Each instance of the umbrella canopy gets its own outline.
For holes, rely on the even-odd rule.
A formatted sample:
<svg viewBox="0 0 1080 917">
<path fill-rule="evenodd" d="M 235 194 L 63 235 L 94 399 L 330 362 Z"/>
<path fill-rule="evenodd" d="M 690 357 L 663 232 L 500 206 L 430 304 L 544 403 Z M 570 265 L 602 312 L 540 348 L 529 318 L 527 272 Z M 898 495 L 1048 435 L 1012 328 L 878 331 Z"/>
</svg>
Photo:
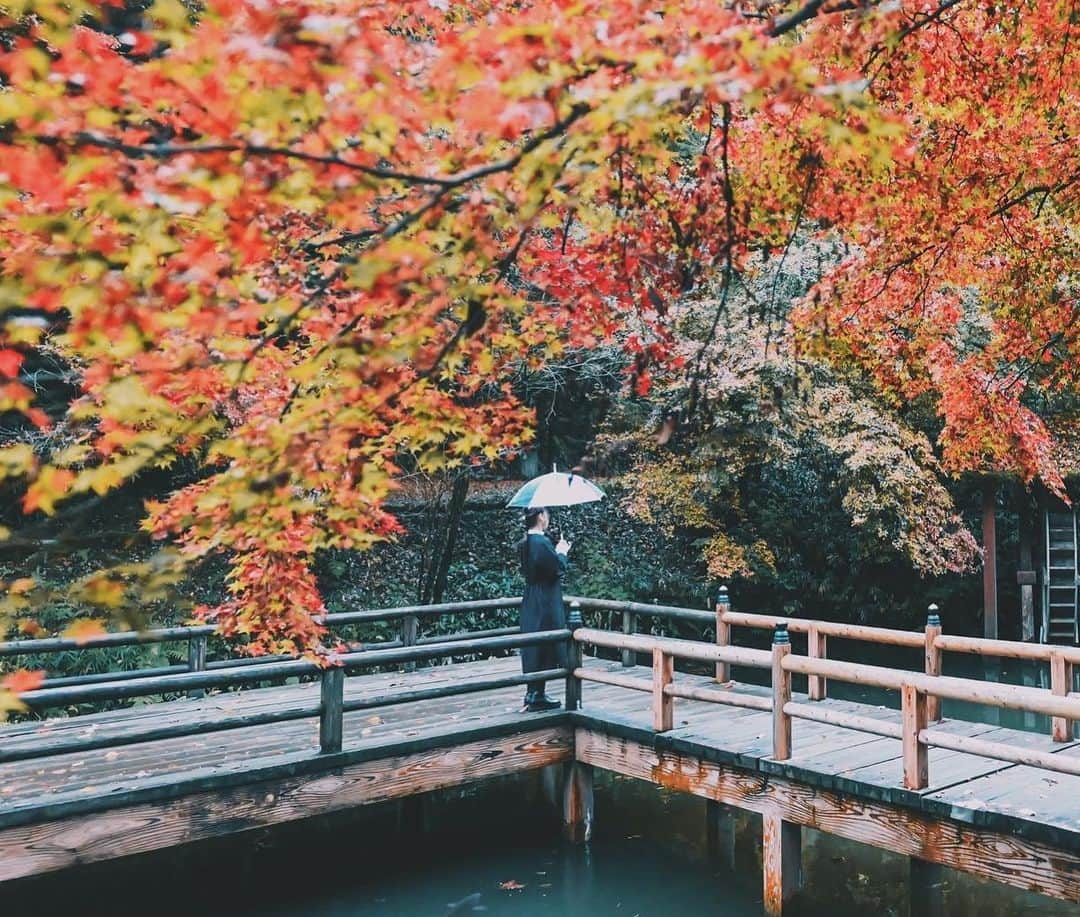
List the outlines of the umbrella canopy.
<svg viewBox="0 0 1080 917">
<path fill-rule="evenodd" d="M 529 481 L 521 487 L 507 505 L 508 508 L 524 508 L 571 506 L 602 500 L 605 495 L 596 485 L 584 478 L 570 473 L 554 471 Z"/>
</svg>

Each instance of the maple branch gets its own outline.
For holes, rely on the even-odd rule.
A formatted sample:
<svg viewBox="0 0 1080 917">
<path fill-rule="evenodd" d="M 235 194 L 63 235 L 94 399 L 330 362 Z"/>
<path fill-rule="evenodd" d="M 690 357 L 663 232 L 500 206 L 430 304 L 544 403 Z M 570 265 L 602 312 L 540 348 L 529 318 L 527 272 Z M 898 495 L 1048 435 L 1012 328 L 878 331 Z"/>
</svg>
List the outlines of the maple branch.
<svg viewBox="0 0 1080 917">
<path fill-rule="evenodd" d="M 806 5 L 788 16 L 775 21 L 768 33 L 770 37 L 777 37 L 816 17 L 822 9 L 827 0 L 811 0 Z"/>
<path fill-rule="evenodd" d="M 357 163 L 332 154 L 314 154 L 285 147 L 277 147 L 244 142 L 200 144 L 133 144 L 89 132 L 79 132 L 69 139 L 48 135 L 39 135 L 34 139 L 46 145 L 68 144 L 74 147 L 92 147 L 119 152 L 131 158 L 165 159 L 183 155 L 204 155 L 239 152 L 255 156 L 278 157 L 345 168 L 376 178 L 400 181 L 407 184 L 454 187 L 458 183 L 454 177 L 421 176 L 396 170 Z"/>
<path fill-rule="evenodd" d="M 354 162 L 335 155 L 314 154 L 285 147 L 276 147 L 244 142 L 203 144 L 157 144 L 145 145 L 133 144 L 89 132 L 78 132 L 71 139 L 42 134 L 34 138 L 39 142 L 48 145 L 68 144 L 74 147 L 89 146 L 119 152 L 132 158 L 154 158 L 161 159 L 184 155 L 202 155 L 233 152 L 240 152 L 256 156 L 281 157 L 320 164 L 337 166 L 360 172 L 369 176 L 411 184 L 435 186 L 445 192 L 488 176 L 511 170 L 527 155 L 548 140 L 563 133 L 570 126 L 591 110 L 585 103 L 575 103 L 566 117 L 558 120 L 545 130 L 528 139 L 516 154 L 506 159 L 447 176 L 423 176 Z"/>
<path fill-rule="evenodd" d="M 940 19 L 945 13 L 965 0 L 945 0 L 937 9 L 914 20 L 896 35 L 894 47 L 898 45 L 911 35 L 916 32 Z M 870 67 L 886 49 L 885 44 L 879 43 L 871 50 L 865 66 Z M 873 74 L 867 78 L 872 82 L 877 79 L 888 62 L 889 58 L 885 58 L 878 65 Z"/>
<path fill-rule="evenodd" d="M 1028 189 L 1015 197 L 1002 202 L 988 215 L 991 217 L 1000 216 L 1032 197 L 1042 194 L 1048 197 L 1070 187 L 1080 181 L 1080 168 L 1067 178 L 1054 185 L 1038 185 Z M 1040 209 L 1045 204 L 1045 200 L 1040 205 Z"/>
<path fill-rule="evenodd" d="M 721 296 L 713 317 L 712 324 L 696 355 L 691 376 L 688 410 L 688 416 L 693 414 L 697 405 L 702 364 L 706 351 L 714 339 L 722 316 L 726 310 L 726 305 L 732 279 L 735 274 L 734 268 L 733 249 L 735 238 L 735 202 L 731 176 L 729 151 L 732 111 L 730 102 L 723 102 L 722 107 L 721 140 L 721 161 L 723 181 L 724 215 L 726 238 L 724 246 L 725 254 Z"/>
</svg>

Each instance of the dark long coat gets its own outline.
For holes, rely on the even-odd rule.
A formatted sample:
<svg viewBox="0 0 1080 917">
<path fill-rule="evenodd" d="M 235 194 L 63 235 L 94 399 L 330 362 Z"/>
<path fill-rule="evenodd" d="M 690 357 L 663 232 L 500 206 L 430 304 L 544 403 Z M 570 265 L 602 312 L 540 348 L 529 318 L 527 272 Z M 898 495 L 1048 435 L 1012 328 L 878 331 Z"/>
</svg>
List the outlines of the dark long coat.
<svg viewBox="0 0 1080 917">
<path fill-rule="evenodd" d="M 534 632 L 566 628 L 567 624 L 560 583 L 567 567 L 566 557 L 557 553 L 547 536 L 531 533 L 519 544 L 521 569 L 526 585 L 521 608 L 521 632 Z M 521 648 L 522 670 L 526 673 L 565 667 L 567 663 L 566 646 L 563 642 Z"/>
</svg>

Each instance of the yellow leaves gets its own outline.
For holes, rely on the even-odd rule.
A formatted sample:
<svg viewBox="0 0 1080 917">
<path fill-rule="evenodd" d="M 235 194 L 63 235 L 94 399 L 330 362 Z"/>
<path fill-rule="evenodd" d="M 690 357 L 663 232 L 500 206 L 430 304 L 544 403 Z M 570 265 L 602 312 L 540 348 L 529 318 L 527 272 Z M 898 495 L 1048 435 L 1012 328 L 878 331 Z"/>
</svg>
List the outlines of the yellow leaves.
<svg viewBox="0 0 1080 917">
<path fill-rule="evenodd" d="M 10 594 L 17 595 L 24 595 L 35 587 L 35 582 L 32 578 L 26 577 L 22 577 L 10 582 L 7 587 Z"/>
<path fill-rule="evenodd" d="M 37 477 L 28 489 L 23 499 L 23 510 L 28 513 L 39 509 L 47 515 L 55 513 L 55 504 L 69 494 L 71 485 L 75 478 L 75 474 L 69 470 L 47 466 L 41 469 Z"/>
<path fill-rule="evenodd" d="M 24 443 L 10 446 L 0 449 L 0 481 L 12 477 L 21 477 L 34 469 L 35 459 L 32 447 Z"/>
<path fill-rule="evenodd" d="M 384 112 L 375 112 L 367 118 L 363 140 L 364 147 L 380 156 L 389 156 L 392 152 L 399 133 L 397 121 L 392 115 Z"/>
<path fill-rule="evenodd" d="M 52 456 L 52 464 L 61 467 L 70 467 L 79 465 L 86 461 L 92 453 L 92 449 L 88 445 L 82 444 L 74 444 L 64 448 Z"/>
<path fill-rule="evenodd" d="M 92 576 L 83 582 L 77 591 L 77 595 L 85 602 L 107 608 L 117 608 L 123 603 L 125 595 L 125 584 L 120 580 L 107 574 L 101 574 Z"/>
<path fill-rule="evenodd" d="M 349 271 L 349 278 L 353 285 L 364 291 L 371 291 L 378 279 L 395 267 L 394 262 L 383 258 L 373 257 L 363 257 L 359 263 Z"/>
<path fill-rule="evenodd" d="M 0 721 L 6 720 L 7 715 L 11 713 L 22 712 L 26 709 L 25 705 L 20 702 L 14 693 L 4 688 L 0 687 Z"/>
<path fill-rule="evenodd" d="M 75 621 L 63 631 L 62 637 L 69 639 L 81 644 L 89 641 L 106 633 L 103 623 L 99 619 L 83 618 Z"/>
</svg>

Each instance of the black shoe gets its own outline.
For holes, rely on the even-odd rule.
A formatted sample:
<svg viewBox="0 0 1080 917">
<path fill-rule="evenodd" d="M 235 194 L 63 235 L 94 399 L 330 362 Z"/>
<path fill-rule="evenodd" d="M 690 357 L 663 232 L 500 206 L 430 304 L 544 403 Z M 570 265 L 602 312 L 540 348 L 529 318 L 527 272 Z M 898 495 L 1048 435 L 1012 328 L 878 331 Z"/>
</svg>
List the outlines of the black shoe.
<svg viewBox="0 0 1080 917">
<path fill-rule="evenodd" d="M 527 712 L 542 712 L 557 709 L 561 707 L 561 703 L 545 694 L 535 695 L 530 700 L 527 696 L 526 703 L 526 708 Z"/>
</svg>

